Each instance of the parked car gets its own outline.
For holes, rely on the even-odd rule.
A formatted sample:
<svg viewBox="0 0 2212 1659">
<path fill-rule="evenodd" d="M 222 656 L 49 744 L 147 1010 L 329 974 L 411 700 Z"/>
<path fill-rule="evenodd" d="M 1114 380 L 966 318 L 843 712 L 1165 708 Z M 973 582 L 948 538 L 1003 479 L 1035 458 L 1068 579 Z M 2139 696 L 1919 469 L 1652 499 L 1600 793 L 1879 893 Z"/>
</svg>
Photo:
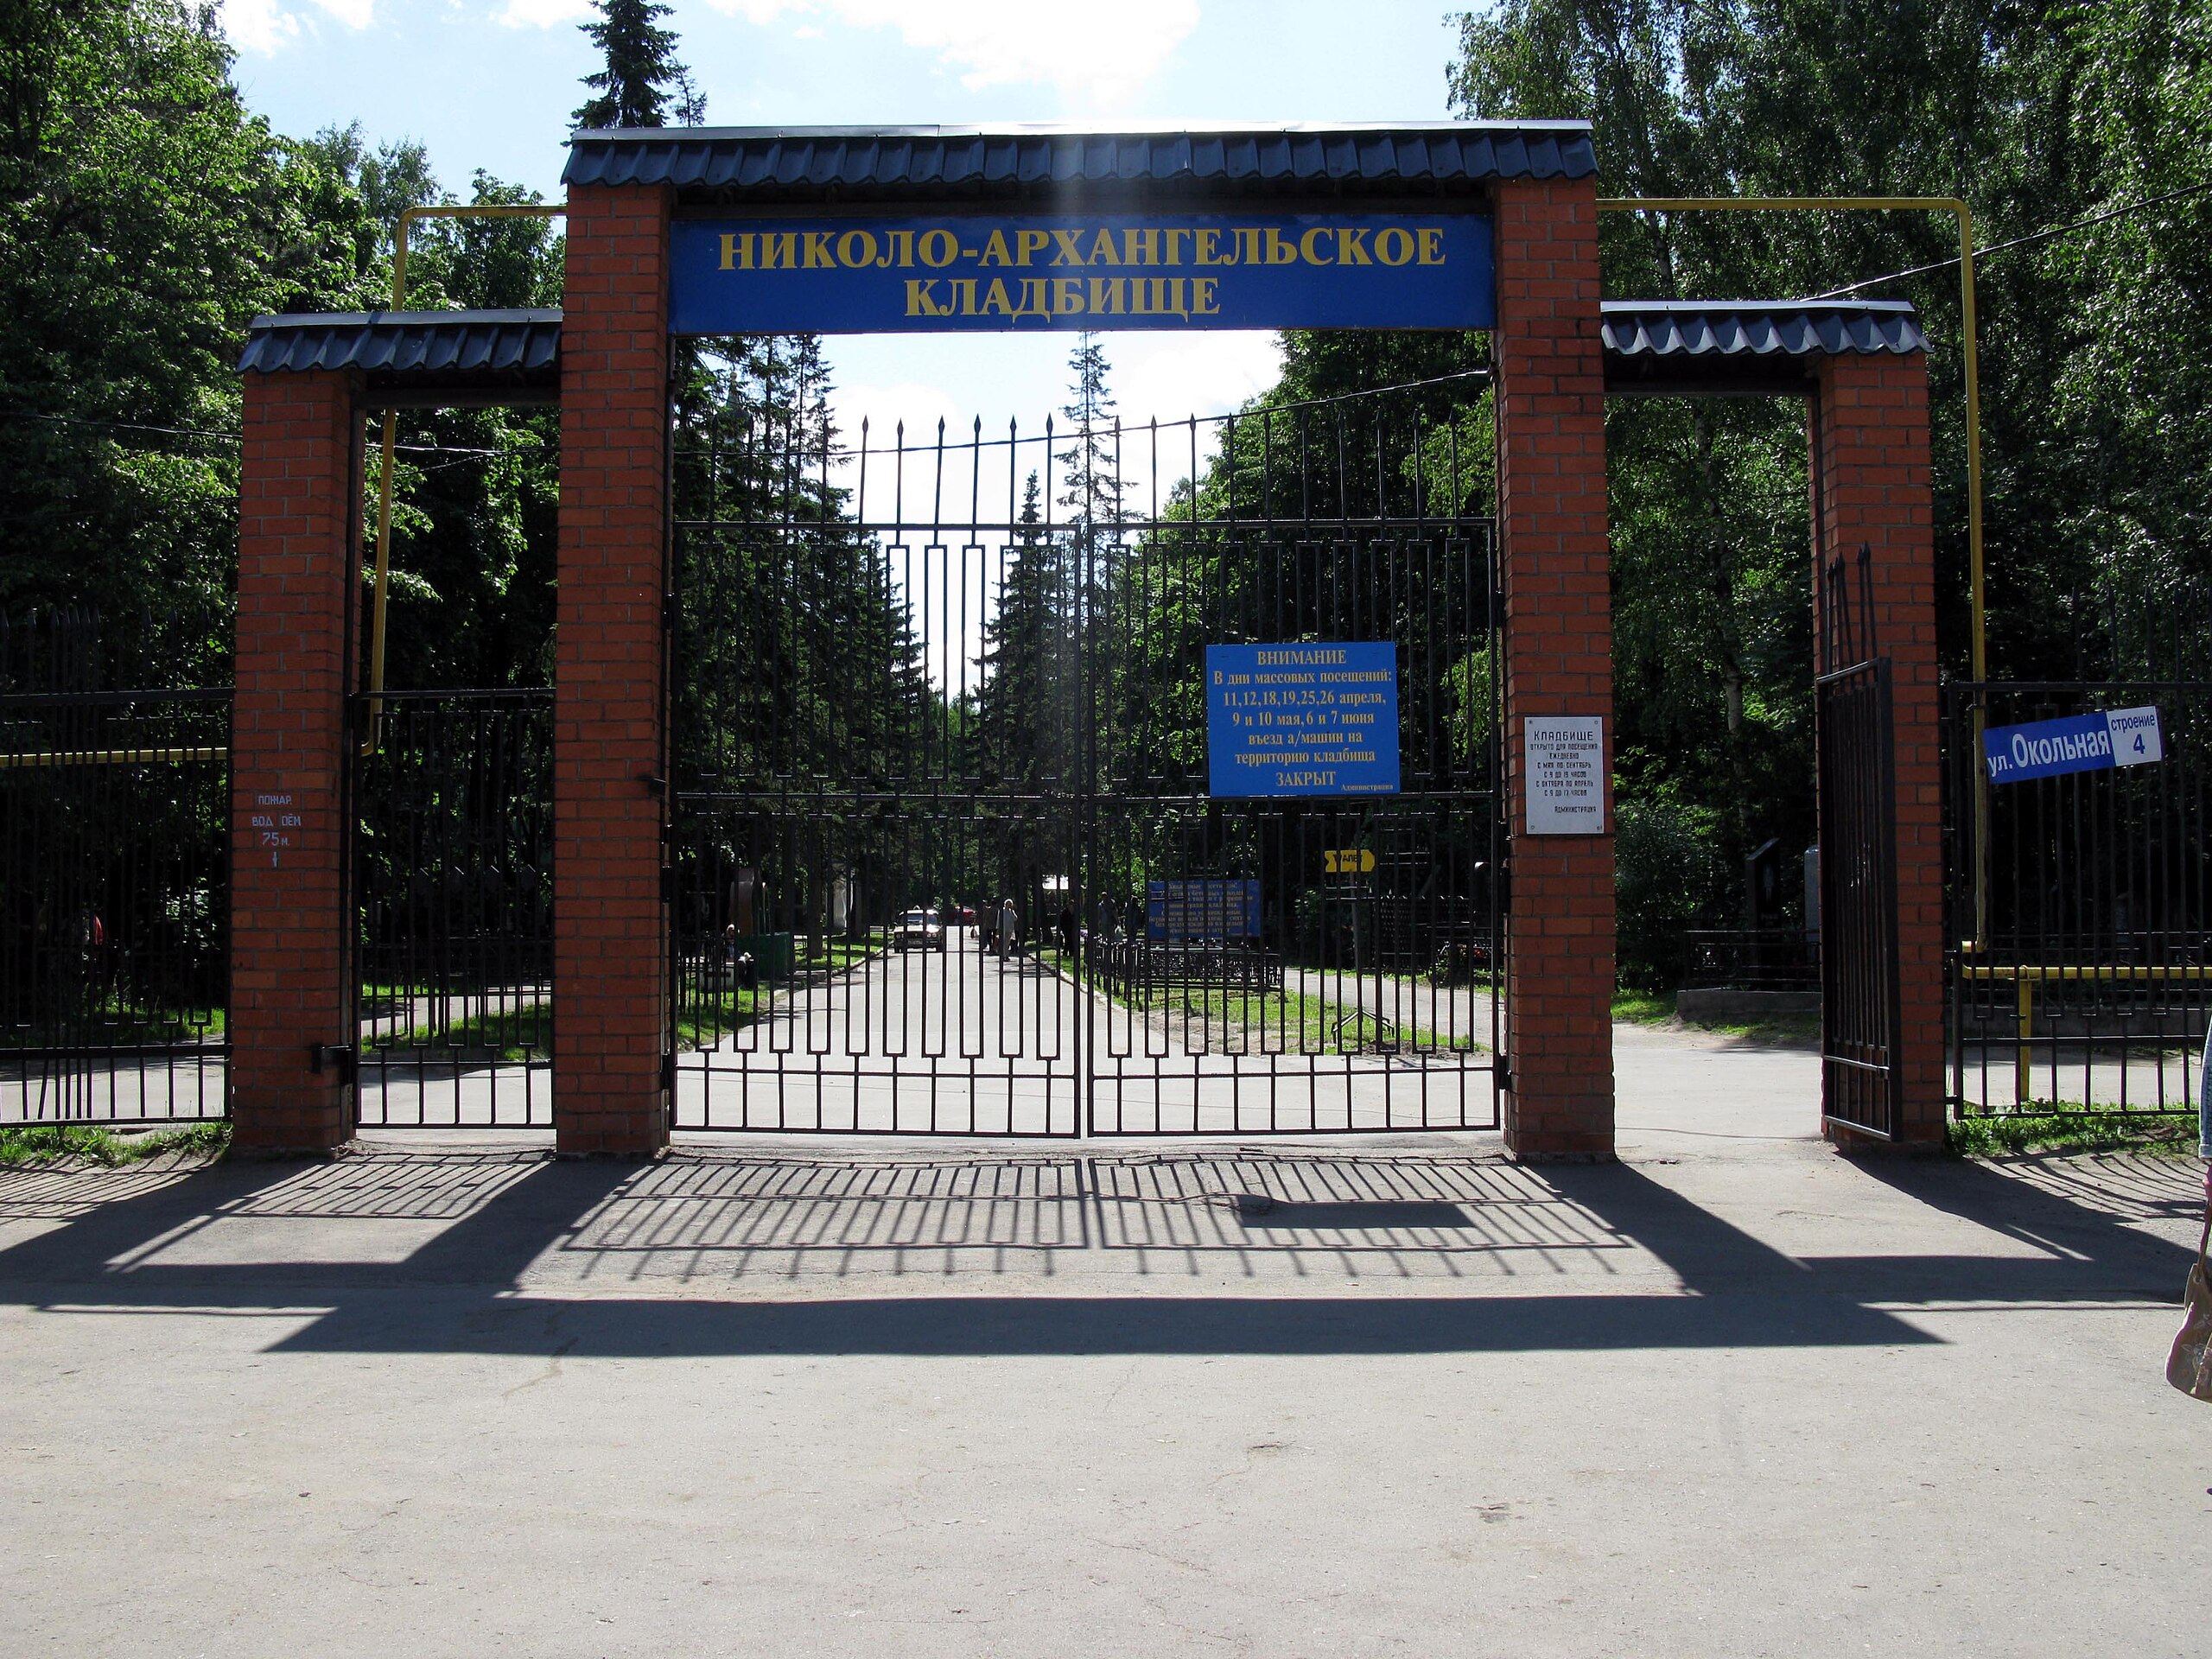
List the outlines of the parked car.
<svg viewBox="0 0 2212 1659">
<path fill-rule="evenodd" d="M 936 910 L 909 910 L 899 917 L 893 931 L 893 943 L 898 950 L 919 949 L 943 950 L 946 948 L 946 936 L 940 915 Z"/>
</svg>

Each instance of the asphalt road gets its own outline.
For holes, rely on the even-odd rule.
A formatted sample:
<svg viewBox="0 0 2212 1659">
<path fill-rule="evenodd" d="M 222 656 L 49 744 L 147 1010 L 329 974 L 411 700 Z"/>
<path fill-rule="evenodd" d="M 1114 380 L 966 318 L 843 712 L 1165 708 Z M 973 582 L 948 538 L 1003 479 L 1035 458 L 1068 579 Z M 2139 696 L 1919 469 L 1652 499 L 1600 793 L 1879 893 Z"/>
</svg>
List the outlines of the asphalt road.
<svg viewBox="0 0 2212 1659">
<path fill-rule="evenodd" d="M 2158 1376 L 2198 1213 L 2196 1165 L 2126 1159 L 1852 1162 L 1810 1139 L 1811 1058 L 1640 1034 L 1623 1072 L 1630 1156 L 1618 1166 L 1514 1168 L 1486 1135 L 1132 1149 L 703 1142 L 652 1166 L 567 1162 L 394 1135 L 334 1163 L 0 1173 L 0 1542 L 13 1574 L 0 1652 L 118 1656 L 768 1655 L 1035 1659 L 1224 1653 L 1315 1659 L 1447 1653 L 1708 1659 L 1833 1653 L 1914 1659 L 2200 1654 L 2212 1619 L 2212 1414 Z"/>
<path fill-rule="evenodd" d="M 1034 956 L 999 957 L 965 942 L 942 951 L 893 952 L 779 993 L 759 1020 L 678 1065 L 678 1127 L 874 1133 L 890 1130 L 1030 1135 L 1094 1132 L 1134 1134 L 1419 1128 L 1487 1125 L 1493 1116 L 1487 1052 L 1439 1052 L 1435 1045 L 1346 1053 L 1294 1025 L 1254 1028 L 1179 999 L 1141 1011 L 1084 989 Z M 1361 1007 L 1357 982 L 1336 976 L 1311 992 L 1324 1034 L 1333 1014 Z M 1437 997 L 1418 1009 L 1405 995 L 1388 1005 L 1430 1027 L 1465 1033 L 1465 1017 Z"/>
</svg>

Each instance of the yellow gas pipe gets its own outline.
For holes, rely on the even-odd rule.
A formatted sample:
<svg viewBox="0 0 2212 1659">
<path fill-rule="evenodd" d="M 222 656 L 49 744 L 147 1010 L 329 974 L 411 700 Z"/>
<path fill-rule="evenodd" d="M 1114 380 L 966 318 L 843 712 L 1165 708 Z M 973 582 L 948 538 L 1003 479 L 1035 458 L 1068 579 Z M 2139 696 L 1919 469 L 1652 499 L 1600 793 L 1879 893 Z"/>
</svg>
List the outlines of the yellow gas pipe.
<svg viewBox="0 0 2212 1659">
<path fill-rule="evenodd" d="M 1861 212 L 1926 211 L 1953 214 L 1959 229 L 1968 484 L 1971 678 L 1978 684 L 1986 679 L 1982 480 L 1973 228 L 1970 208 L 1963 200 L 1941 197 L 1773 197 L 1766 198 L 1652 198 L 1600 199 L 1599 211 L 1688 212 L 1708 211 L 1797 212 Z M 1964 946 L 1971 950 L 1986 934 L 1987 779 L 1977 759 L 1986 713 L 1978 695 L 1973 716 L 1976 760 L 1975 918 L 1974 939 Z"/>
<path fill-rule="evenodd" d="M 370 725 L 363 754 L 374 753 L 379 741 L 390 566 L 390 537 L 396 442 L 396 412 L 389 406 L 383 410 L 369 666 Z M 391 310 L 404 309 L 410 231 L 415 220 L 435 218 L 555 218 L 565 215 L 564 206 L 519 205 L 450 205 L 412 207 L 401 210 L 395 233 Z"/>
</svg>

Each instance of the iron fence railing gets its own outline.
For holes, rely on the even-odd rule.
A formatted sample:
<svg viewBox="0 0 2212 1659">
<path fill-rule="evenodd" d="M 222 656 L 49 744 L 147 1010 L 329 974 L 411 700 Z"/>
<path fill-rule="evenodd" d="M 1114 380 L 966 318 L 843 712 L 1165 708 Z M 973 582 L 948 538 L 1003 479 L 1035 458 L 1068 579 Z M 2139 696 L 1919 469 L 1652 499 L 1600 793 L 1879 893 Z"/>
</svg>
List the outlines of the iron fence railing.
<svg viewBox="0 0 2212 1659">
<path fill-rule="evenodd" d="M 2208 814 L 2206 746 L 2212 739 L 2212 681 L 1955 683 L 1945 690 L 1948 1017 L 1951 1103 L 1958 1113 L 2190 1112 L 2197 1109 L 2199 1060 L 2212 1001 L 2212 814 Z M 1991 780 L 1980 748 L 1983 730 L 2146 706 L 2158 709 L 2164 758 L 2012 782 Z"/>
<path fill-rule="evenodd" d="M 1720 989 L 1817 991 L 1820 984 L 1820 950 L 1817 938 L 1801 929 L 1691 930 L 1685 937 L 1685 963 L 1681 988 L 1688 990 Z"/>
<path fill-rule="evenodd" d="M 0 1123 L 66 1121 L 126 1122 L 203 1121 L 224 1116 L 228 959 L 229 689 L 190 690 L 84 690 L 0 695 Z"/>
</svg>

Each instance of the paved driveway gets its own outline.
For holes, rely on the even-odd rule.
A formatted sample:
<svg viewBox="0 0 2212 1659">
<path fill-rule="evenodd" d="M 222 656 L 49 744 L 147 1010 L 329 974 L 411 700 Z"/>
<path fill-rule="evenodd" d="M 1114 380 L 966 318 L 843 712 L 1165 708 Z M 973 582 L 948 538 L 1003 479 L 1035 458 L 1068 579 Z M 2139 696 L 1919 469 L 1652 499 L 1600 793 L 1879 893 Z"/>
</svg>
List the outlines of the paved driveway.
<svg viewBox="0 0 2212 1659">
<path fill-rule="evenodd" d="M 719 1142 L 648 1166 L 556 1162 L 505 1143 L 385 1142 L 332 1164 L 0 1175 L 0 1529 L 14 1577 L 3 1650 L 128 1655 L 1284 1655 L 2191 1654 L 2212 1624 L 2212 1410 L 2166 1390 L 2158 1373 L 2195 1224 L 2195 1167 L 2110 1158 L 1993 1165 L 1843 1161 L 1804 1136 L 1802 1110 L 1766 1103 L 1806 1062 L 1688 1045 L 1643 1060 L 1696 1098 L 1643 1101 L 1623 1165 L 1524 1170 L 1497 1160 L 1493 1137 L 1402 1136 L 1357 1144 L 1042 1148 Z"/>
</svg>

